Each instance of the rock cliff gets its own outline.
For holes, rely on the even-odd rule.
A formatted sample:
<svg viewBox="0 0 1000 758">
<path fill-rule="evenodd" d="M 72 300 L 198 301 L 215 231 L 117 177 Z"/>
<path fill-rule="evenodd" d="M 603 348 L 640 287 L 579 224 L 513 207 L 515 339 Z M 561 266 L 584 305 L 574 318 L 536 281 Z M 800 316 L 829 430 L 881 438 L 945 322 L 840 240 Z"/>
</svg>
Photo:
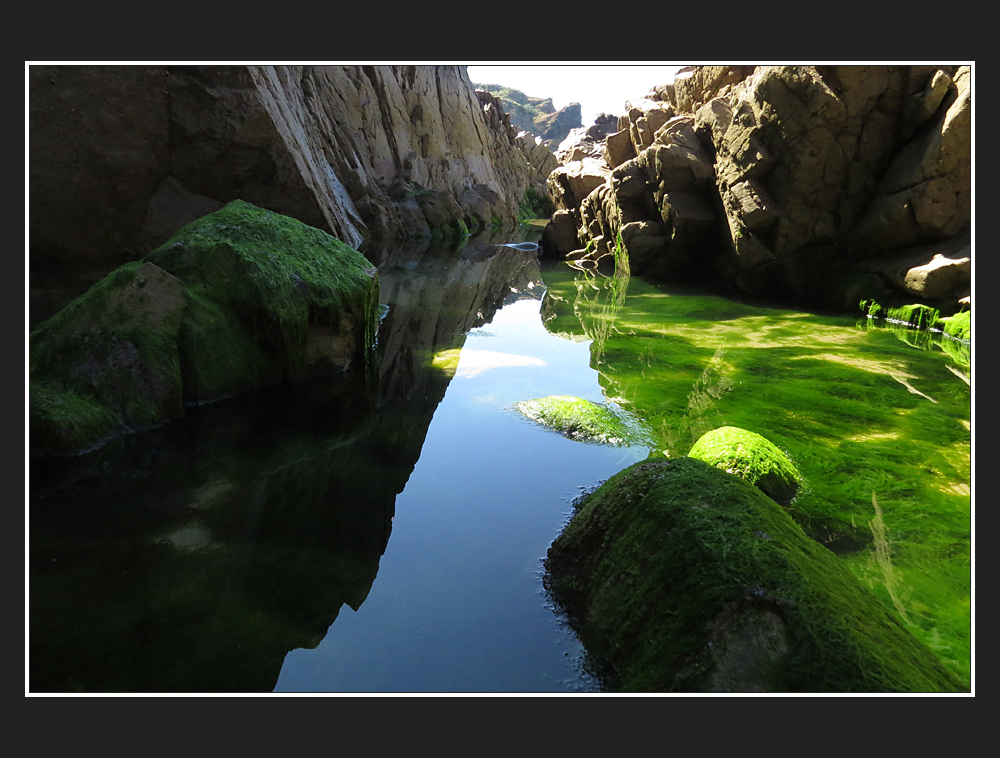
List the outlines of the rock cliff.
<svg viewBox="0 0 1000 758">
<path fill-rule="evenodd" d="M 628 103 L 615 132 L 587 150 L 574 150 L 548 179 L 549 194 L 559 210 L 546 237 L 546 248 L 594 267 L 618 248 L 627 252 L 632 272 L 668 279 L 687 278 L 744 294 L 806 305 L 848 308 L 865 298 L 881 300 L 923 299 L 953 310 L 971 287 L 971 68 L 957 65 L 849 66 L 699 66 L 681 70 L 672 84 L 654 88 L 643 101 Z"/>
<path fill-rule="evenodd" d="M 462 66 L 93 66 L 43 65 L 29 67 L 29 251 L 33 268 L 88 259 L 108 270 L 153 250 L 181 226 L 237 198 L 286 215 L 329 232 L 355 248 L 399 238 L 483 225 L 513 223 L 526 189 L 542 180 L 512 131 L 484 110 Z"/>
</svg>

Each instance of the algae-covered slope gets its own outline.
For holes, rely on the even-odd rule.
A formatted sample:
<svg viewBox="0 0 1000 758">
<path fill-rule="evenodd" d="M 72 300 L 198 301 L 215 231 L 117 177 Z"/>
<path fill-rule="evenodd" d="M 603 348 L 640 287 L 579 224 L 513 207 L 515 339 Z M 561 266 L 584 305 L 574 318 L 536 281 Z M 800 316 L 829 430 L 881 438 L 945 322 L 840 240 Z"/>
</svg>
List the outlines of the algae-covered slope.
<svg viewBox="0 0 1000 758">
<path fill-rule="evenodd" d="M 144 258 L 119 268 L 30 334 L 30 371 L 31 447 L 48 452 L 73 452 L 95 445 L 111 434 L 162 422 L 183 414 L 183 404 L 205 402 L 257 386 L 301 379 L 321 372 L 368 365 L 377 326 L 378 273 L 361 254 L 326 233 L 295 220 L 240 201 L 235 201 L 181 229 L 171 240 Z"/>
<path fill-rule="evenodd" d="M 934 692 L 963 690 L 962 685 L 832 553 L 808 537 L 778 505 L 742 479 L 692 458 L 642 461 L 617 474 L 587 498 L 548 552 L 546 583 L 556 600 L 566 609 L 607 689 L 622 691 L 835 692 Z"/>
</svg>

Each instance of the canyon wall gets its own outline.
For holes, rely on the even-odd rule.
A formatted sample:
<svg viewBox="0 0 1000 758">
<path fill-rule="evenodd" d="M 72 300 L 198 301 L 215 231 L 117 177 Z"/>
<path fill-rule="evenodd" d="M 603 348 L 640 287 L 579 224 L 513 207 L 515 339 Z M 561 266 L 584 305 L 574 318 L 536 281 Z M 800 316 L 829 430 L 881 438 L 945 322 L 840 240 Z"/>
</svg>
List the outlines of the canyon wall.
<svg viewBox="0 0 1000 758">
<path fill-rule="evenodd" d="M 673 83 L 654 88 L 644 100 L 628 104 L 614 131 L 599 146 L 574 151 L 548 179 L 549 193 L 558 209 L 544 239 L 547 252 L 568 256 L 582 266 L 612 265 L 615 250 L 626 253 L 632 272 L 669 280 L 689 279 L 743 294 L 811 306 L 854 309 L 860 299 L 926 301 L 953 311 L 971 290 L 971 67 L 958 65 L 846 66 L 700 66 L 681 69 Z"/>
<path fill-rule="evenodd" d="M 463 66 L 237 66 L 38 65 L 29 67 L 29 250 L 31 267 L 36 271 L 86 260 L 107 270 L 153 250 L 183 225 L 237 198 L 326 230 L 356 249 L 404 237 L 452 232 L 484 225 L 513 224 L 526 190 L 545 181 L 514 132 L 479 99 Z"/>
</svg>

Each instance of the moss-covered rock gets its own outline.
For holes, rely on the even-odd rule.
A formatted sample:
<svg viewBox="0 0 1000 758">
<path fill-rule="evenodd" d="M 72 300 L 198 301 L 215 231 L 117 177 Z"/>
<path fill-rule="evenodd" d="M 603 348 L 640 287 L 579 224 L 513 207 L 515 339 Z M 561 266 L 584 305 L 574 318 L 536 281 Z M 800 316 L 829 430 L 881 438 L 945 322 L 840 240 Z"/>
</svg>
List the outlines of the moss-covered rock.
<svg viewBox="0 0 1000 758">
<path fill-rule="evenodd" d="M 962 311 L 942 320 L 945 326 L 943 330 L 945 334 L 954 338 L 965 341 L 971 341 L 972 336 L 971 331 L 971 311 Z"/>
<path fill-rule="evenodd" d="M 545 586 L 566 612 L 586 648 L 591 665 L 610 691 L 842 692 L 916 692 L 961 691 L 961 685 L 904 626 L 897 615 L 865 588 L 831 552 L 806 536 L 783 509 L 745 481 L 693 458 L 643 460 L 619 473 L 583 500 L 571 521 L 547 552 Z"/>
<path fill-rule="evenodd" d="M 317 228 L 237 200 L 181 229 L 169 242 L 142 259 L 122 266 L 30 334 L 30 413 L 32 449 L 71 453 L 93 445 L 113 433 L 160 423 L 183 414 L 184 403 L 203 403 L 253 387 L 298 379 L 358 364 L 367 371 L 378 323 L 378 273 L 361 254 Z"/>
<path fill-rule="evenodd" d="M 655 442 L 652 434 L 633 416 L 620 408 L 570 396 L 550 396 L 515 403 L 513 409 L 535 422 L 548 427 L 574 440 L 620 446 L 654 446 Z"/>
<path fill-rule="evenodd" d="M 940 327 L 940 310 L 924 304 L 908 304 L 893 308 L 888 308 L 884 314 L 887 319 L 903 323 L 918 329 L 928 329 Z"/>
<path fill-rule="evenodd" d="M 745 429 L 727 426 L 706 433 L 692 446 L 688 455 L 739 476 L 755 486 L 779 504 L 787 505 L 794 499 L 803 481 L 802 475 L 786 453 L 761 435 Z"/>
<path fill-rule="evenodd" d="M 143 427 L 180 415 L 183 411 L 180 356 L 177 345 L 185 306 L 182 282 L 154 264 L 137 260 L 118 268 L 31 333 L 29 343 L 29 369 L 30 373 L 29 416 L 32 448 L 64 452 L 88 448 L 124 426 Z"/>
</svg>

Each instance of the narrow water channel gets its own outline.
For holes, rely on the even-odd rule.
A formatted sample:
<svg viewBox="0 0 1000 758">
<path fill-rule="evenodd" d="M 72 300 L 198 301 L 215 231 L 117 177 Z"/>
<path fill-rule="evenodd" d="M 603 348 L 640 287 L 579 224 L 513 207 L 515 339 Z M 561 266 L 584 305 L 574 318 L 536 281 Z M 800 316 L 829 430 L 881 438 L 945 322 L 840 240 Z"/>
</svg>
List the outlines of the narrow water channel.
<svg viewBox="0 0 1000 758">
<path fill-rule="evenodd" d="M 502 306 L 488 323 L 469 332 L 444 397 L 435 410 L 416 465 L 396 501 L 392 534 L 371 591 L 358 612 L 343 611 L 316 649 L 297 649 L 286 655 L 276 691 L 497 692 L 585 691 L 597 686 L 582 674 L 579 646 L 542 595 L 541 558 L 571 512 L 570 502 L 582 486 L 590 486 L 648 454 L 647 448 L 619 449 L 578 443 L 538 427 L 508 410 L 517 400 L 564 392 L 602 401 L 597 372 L 589 368 L 589 343 L 565 341 L 546 332 L 539 317 L 541 283 L 533 283 L 526 292 L 536 298 L 514 300 Z"/>
<path fill-rule="evenodd" d="M 584 653 L 542 591 L 542 557 L 569 517 L 575 496 L 651 452 L 646 447 L 618 448 L 572 441 L 512 413 L 513 402 L 556 394 L 617 403 L 643 418 L 657 433 L 660 454 L 683 455 L 702 432 L 727 424 L 753 429 L 790 452 L 810 485 L 789 510 L 811 535 L 831 548 L 959 675 L 968 677 L 970 640 L 971 444 L 970 363 L 957 355 L 843 318 L 767 309 L 676 291 L 623 275 L 605 278 L 540 264 L 534 252 L 472 241 L 460 250 L 382 250 L 376 256 L 384 308 L 374 386 L 348 376 L 259 391 L 191 410 L 187 420 L 117 440 L 84 457 L 30 461 L 29 667 L 31 692 L 587 692 L 601 687 L 585 672 Z M 872 527 L 876 495 L 881 531 Z"/>
</svg>

